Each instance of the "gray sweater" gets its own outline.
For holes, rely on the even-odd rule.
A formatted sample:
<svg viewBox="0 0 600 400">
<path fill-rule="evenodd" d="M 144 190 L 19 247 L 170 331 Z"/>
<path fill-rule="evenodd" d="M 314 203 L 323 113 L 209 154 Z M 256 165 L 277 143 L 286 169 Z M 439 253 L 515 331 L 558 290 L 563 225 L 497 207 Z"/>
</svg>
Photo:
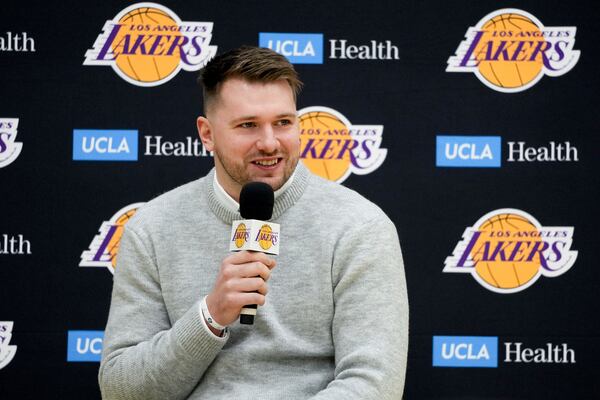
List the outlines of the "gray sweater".
<svg viewBox="0 0 600 400">
<path fill-rule="evenodd" d="M 266 304 L 259 308 L 254 325 L 232 324 L 226 337 L 220 338 L 208 331 L 199 313 L 199 301 L 210 292 L 223 258 L 227 256 L 232 221 L 241 217 L 222 206 L 213 192 L 213 170 L 206 176 L 168 192 L 145 204 L 127 224 L 121 241 L 99 375 L 100 388 L 104 399 L 344 399 L 401 399 L 404 385 L 408 339 L 408 304 L 402 258 L 395 226 L 379 208 L 353 191 L 315 176 L 299 163 L 293 183 L 276 201 L 272 221 L 281 224 L 280 254 L 270 280 Z"/>
</svg>

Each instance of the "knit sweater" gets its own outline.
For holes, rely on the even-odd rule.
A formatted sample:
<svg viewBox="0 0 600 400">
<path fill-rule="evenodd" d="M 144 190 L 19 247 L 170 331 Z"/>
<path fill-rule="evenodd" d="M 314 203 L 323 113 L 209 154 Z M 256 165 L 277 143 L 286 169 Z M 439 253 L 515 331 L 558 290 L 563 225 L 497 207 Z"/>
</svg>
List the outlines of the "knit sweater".
<svg viewBox="0 0 600 400">
<path fill-rule="evenodd" d="M 145 204 L 126 225 L 120 246 L 99 374 L 100 387 L 104 399 L 320 399 L 366 400 L 401 399 L 404 385 L 408 340 L 408 304 L 401 251 L 394 225 L 379 208 L 350 189 L 314 176 L 300 162 L 292 185 L 276 199 L 272 221 L 281 225 L 280 254 L 276 256 L 277 266 L 272 273 L 265 305 L 259 307 L 254 325 L 231 324 L 228 335 L 217 337 L 208 330 L 198 310 L 200 300 L 212 290 L 222 259 L 227 256 L 232 221 L 241 217 L 218 202 L 213 187 L 214 169 L 206 176 L 168 192 Z"/>
</svg>

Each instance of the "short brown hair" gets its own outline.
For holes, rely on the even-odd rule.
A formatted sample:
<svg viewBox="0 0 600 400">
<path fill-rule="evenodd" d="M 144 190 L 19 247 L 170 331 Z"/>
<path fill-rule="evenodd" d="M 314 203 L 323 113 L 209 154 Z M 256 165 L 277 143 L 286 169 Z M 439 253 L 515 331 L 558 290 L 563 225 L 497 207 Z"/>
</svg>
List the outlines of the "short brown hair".
<svg viewBox="0 0 600 400">
<path fill-rule="evenodd" d="M 200 73 L 198 81 L 203 86 L 204 108 L 205 114 L 209 104 L 213 102 L 217 95 L 222 83 L 231 78 L 241 78 L 251 82 L 272 82 L 282 79 L 286 80 L 291 88 L 295 99 L 303 85 L 297 73 L 291 63 L 283 56 L 270 49 L 250 46 L 243 46 L 217 56 L 207 63 Z"/>
</svg>

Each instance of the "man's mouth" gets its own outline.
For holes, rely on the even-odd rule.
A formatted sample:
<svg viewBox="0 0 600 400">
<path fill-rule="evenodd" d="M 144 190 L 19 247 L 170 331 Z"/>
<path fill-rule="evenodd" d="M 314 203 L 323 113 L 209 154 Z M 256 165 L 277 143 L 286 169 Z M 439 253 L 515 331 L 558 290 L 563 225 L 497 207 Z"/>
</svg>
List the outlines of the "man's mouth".
<svg viewBox="0 0 600 400">
<path fill-rule="evenodd" d="M 270 167 L 275 165 L 278 164 L 281 159 L 279 158 L 273 158 L 275 159 L 271 159 L 257 160 L 252 162 L 253 164 L 265 167 Z"/>
</svg>

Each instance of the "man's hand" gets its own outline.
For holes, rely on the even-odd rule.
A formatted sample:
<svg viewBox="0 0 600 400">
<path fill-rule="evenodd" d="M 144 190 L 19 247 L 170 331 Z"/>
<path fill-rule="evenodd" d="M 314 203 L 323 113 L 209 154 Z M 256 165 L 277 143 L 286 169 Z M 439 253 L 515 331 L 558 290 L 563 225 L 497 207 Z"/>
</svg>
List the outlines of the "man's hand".
<svg viewBox="0 0 600 400">
<path fill-rule="evenodd" d="M 264 305 L 268 288 L 266 283 L 270 277 L 271 271 L 277 263 L 265 254 L 260 252 L 241 251 L 228 256 L 223 260 L 212 292 L 207 296 L 206 301 L 211 316 L 221 325 L 228 325 L 237 319 L 243 306 L 250 304 Z M 211 329 L 216 335 L 215 329 Z"/>
</svg>

